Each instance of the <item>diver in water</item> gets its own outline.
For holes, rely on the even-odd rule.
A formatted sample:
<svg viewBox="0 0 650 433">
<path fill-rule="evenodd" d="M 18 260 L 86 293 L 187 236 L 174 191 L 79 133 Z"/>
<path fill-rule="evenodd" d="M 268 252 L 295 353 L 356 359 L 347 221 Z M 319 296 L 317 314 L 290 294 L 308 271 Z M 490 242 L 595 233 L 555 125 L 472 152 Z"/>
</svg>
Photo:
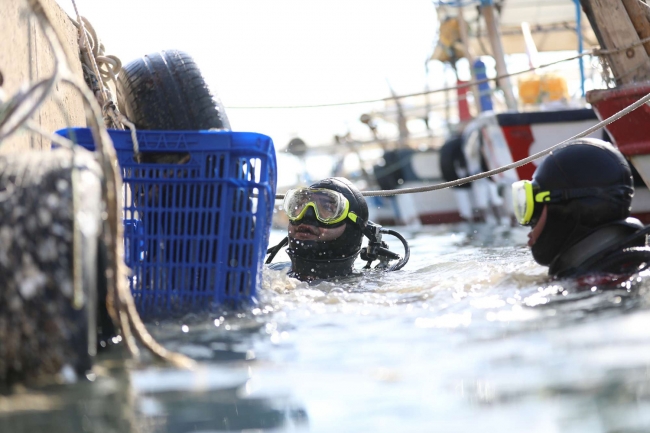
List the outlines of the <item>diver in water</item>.
<svg viewBox="0 0 650 433">
<path fill-rule="evenodd" d="M 277 245 L 266 252 L 270 255 L 266 262 L 270 263 L 280 249 L 288 244 L 287 252 L 291 261 L 290 275 L 302 281 L 309 281 L 346 276 L 353 273 L 355 260 L 359 257 L 367 261 L 366 269 L 375 260 L 379 260 L 378 268 L 390 271 L 400 269 L 406 264 L 409 258 L 409 251 L 407 242 L 399 233 L 384 228 L 368 220 L 368 209 L 366 201 L 358 189 L 345 178 L 336 177 L 325 179 L 315 183 L 309 187 L 290 190 L 285 194 L 283 207 L 289 218 L 288 236 Z M 404 258 L 388 250 L 387 244 L 382 241 L 382 234 L 389 234 L 397 237 L 403 243 L 405 250 Z M 362 248 L 362 242 L 365 235 L 369 240 L 367 247 Z M 397 264 L 389 265 L 390 260 L 397 260 Z"/>
<path fill-rule="evenodd" d="M 549 267 L 549 275 L 558 278 L 583 276 L 589 274 L 632 274 L 645 268 L 650 262 L 650 249 L 647 245 L 646 236 L 650 229 L 643 226 L 639 220 L 629 217 L 632 197 L 634 193 L 631 170 L 623 155 L 609 143 L 597 139 L 586 138 L 573 141 L 565 147 L 551 153 L 537 168 L 532 181 L 522 180 L 512 184 L 515 214 L 520 224 L 531 227 L 528 244 L 537 263 Z"/>
</svg>

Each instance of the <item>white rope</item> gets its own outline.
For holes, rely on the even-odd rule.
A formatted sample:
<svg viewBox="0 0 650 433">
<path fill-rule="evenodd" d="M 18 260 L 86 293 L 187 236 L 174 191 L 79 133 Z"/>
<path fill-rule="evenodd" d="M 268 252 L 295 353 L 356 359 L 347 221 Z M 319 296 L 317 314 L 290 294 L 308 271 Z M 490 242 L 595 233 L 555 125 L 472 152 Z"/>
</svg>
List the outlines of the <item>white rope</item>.
<svg viewBox="0 0 650 433">
<path fill-rule="evenodd" d="M 180 367 L 191 368 L 195 367 L 195 362 L 184 355 L 169 351 L 155 341 L 144 325 L 137 311 L 133 297 L 125 277 L 127 273 L 124 261 L 124 239 L 122 219 L 123 210 L 121 197 L 122 187 L 122 179 L 116 153 L 105 126 L 101 124 L 96 101 L 86 85 L 82 87 L 76 83 L 76 78 L 70 74 L 69 82 L 77 88 L 92 111 L 92 128 L 93 136 L 104 174 L 105 189 L 110 237 L 107 237 L 107 248 L 112 263 L 106 271 L 109 287 L 106 302 L 112 319 L 119 324 L 124 340 L 129 351 L 134 357 L 138 356 L 139 350 L 134 340 L 134 336 L 147 349 L 156 356 Z M 44 26 L 53 27 L 44 13 L 40 20 Z M 40 5 L 39 0 L 28 0 L 34 4 Z M 74 0 L 72 0 L 78 17 L 80 17 Z M 117 117 L 117 110 L 113 110 L 113 114 Z M 59 38 L 55 43 L 62 45 Z M 84 30 L 84 38 L 87 42 L 87 36 Z"/>
<path fill-rule="evenodd" d="M 131 133 L 131 137 L 133 144 L 136 161 L 140 162 L 140 153 L 136 127 L 124 114 L 120 112 L 115 103 L 108 87 L 109 82 L 112 81 L 117 87 L 117 75 L 120 71 L 122 67 L 121 61 L 117 56 L 105 54 L 105 48 L 100 41 L 96 31 L 88 19 L 80 15 L 75 0 L 71 0 L 73 4 L 77 18 L 75 24 L 78 28 L 80 32 L 80 48 L 85 55 L 86 63 L 90 63 L 93 72 L 99 82 L 100 86 L 101 97 L 96 95 L 102 109 L 102 113 L 106 122 L 110 119 L 111 125 L 117 128 L 122 129 L 128 128 Z"/>
<path fill-rule="evenodd" d="M 395 191 L 369 191 L 361 192 L 365 196 L 387 196 L 432 191 L 457 186 L 480 179 L 492 176 L 524 165 L 549 154 L 554 150 L 568 143 L 573 140 L 584 137 L 619 119 L 624 116 L 650 101 L 650 94 L 647 95 L 615 114 L 591 127 L 586 130 L 548 148 L 521 160 L 496 169 L 463 178 L 457 180 L 429 186 L 421 187 L 407 188 Z"/>
<path fill-rule="evenodd" d="M 493 78 L 487 78 L 463 83 L 459 85 L 440 88 L 427 91 L 395 96 L 365 100 L 348 102 L 321 104 L 274 106 L 225 106 L 229 109 L 286 109 L 309 108 L 315 108 L 365 104 L 379 102 L 386 102 L 398 99 L 421 96 L 467 88 L 473 86 L 527 73 L 540 69 L 546 68 L 557 64 L 574 60 L 585 56 L 596 55 L 596 49 L 570 57 L 534 67 L 524 70 L 506 74 L 498 75 Z M 627 47 L 621 50 L 629 48 Z"/>
<path fill-rule="evenodd" d="M 582 132 L 571 137 L 544 150 L 523 159 L 501 167 L 457 180 L 434 185 L 393 190 L 362 191 L 362 195 L 367 197 L 380 196 L 391 196 L 426 192 L 453 187 L 495 175 L 511 169 L 517 168 L 549 154 L 554 150 L 570 142 L 570 141 L 584 137 L 606 126 L 631 112 L 650 101 L 650 94 L 647 94 L 636 102 L 626 107 L 613 115 Z M 284 194 L 278 194 L 275 199 L 284 199 Z"/>
<path fill-rule="evenodd" d="M 105 272 L 108 282 L 107 306 L 112 317 L 119 325 L 130 352 L 136 357 L 139 351 L 133 340 L 134 336 L 150 351 L 157 356 L 180 366 L 190 368 L 195 365 L 194 361 L 183 355 L 170 352 L 156 342 L 146 329 L 137 312 L 134 301 L 125 277 L 127 273 L 123 259 L 124 255 L 123 227 L 121 221 L 121 195 L 122 181 L 115 152 L 100 113 L 96 98 L 85 83 L 72 73 L 68 66 L 70 61 L 74 58 L 62 41 L 39 0 L 28 0 L 29 5 L 51 47 L 54 59 L 54 65 L 51 77 L 34 84 L 26 91 L 20 92 L 11 99 L 0 101 L 0 143 L 9 135 L 22 128 L 41 134 L 46 134 L 40 127 L 34 125 L 29 119 L 42 105 L 47 97 L 52 94 L 54 85 L 63 82 L 70 84 L 78 91 L 89 109 L 88 121 L 96 146 L 98 161 L 102 167 L 104 177 L 102 196 L 106 204 L 108 228 L 105 239 L 109 256 L 109 265 Z M 77 270 L 73 267 L 75 306 L 79 300 L 77 296 L 83 293 L 77 288 Z M 65 146 L 70 145 L 69 141 L 56 139 Z M 74 251 L 76 255 L 80 251 L 75 244 Z M 80 262 L 75 255 L 75 263 Z M 75 180 L 73 175 L 73 194 Z"/>
<path fill-rule="evenodd" d="M 117 120 L 128 127 L 130 131 L 131 137 L 133 144 L 134 151 L 134 155 L 136 162 L 141 163 L 141 156 L 139 148 L 139 143 L 137 137 L 137 131 L 135 125 L 124 115 L 121 112 L 117 111 L 116 116 Z"/>
<path fill-rule="evenodd" d="M 578 54 L 574 56 L 544 64 L 524 70 L 495 76 L 496 77 L 466 82 L 460 85 L 441 88 L 420 92 L 388 97 L 357 101 L 333 103 L 300 105 L 272 106 L 225 106 L 229 109 L 288 109 L 311 108 L 333 107 L 338 106 L 366 104 L 380 102 L 386 102 L 397 99 L 421 96 L 442 92 L 457 90 L 493 81 L 498 82 L 499 80 L 531 72 L 558 64 L 575 60 L 587 56 L 604 56 L 628 50 L 629 49 L 650 42 L 650 36 L 623 47 L 611 49 L 595 49 Z"/>
<path fill-rule="evenodd" d="M 88 34 L 84 21 L 81 17 L 75 0 L 71 0 L 77 17 L 77 21 L 79 25 L 80 38 L 80 49 L 85 56 L 92 67 L 94 73 L 99 80 L 101 80 L 101 76 L 99 69 L 95 60 L 95 56 L 93 50 L 98 50 L 98 40 L 95 38 L 93 46 L 90 45 Z M 100 86 L 100 92 L 102 99 L 100 102 L 100 106 L 104 104 L 109 98 L 103 86 Z"/>
</svg>

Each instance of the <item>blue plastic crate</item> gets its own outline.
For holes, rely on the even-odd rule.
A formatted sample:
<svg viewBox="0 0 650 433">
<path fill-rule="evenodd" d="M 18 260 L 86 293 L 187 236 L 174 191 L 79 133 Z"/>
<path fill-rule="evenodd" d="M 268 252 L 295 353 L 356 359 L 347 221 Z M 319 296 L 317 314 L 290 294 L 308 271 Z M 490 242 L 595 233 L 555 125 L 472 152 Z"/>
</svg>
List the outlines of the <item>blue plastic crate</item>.
<svg viewBox="0 0 650 433">
<path fill-rule="evenodd" d="M 124 180 L 125 259 L 132 270 L 130 286 L 140 313 L 149 314 L 203 310 L 226 304 L 230 305 L 252 300 L 261 281 L 261 271 L 269 237 L 276 185 L 276 163 L 274 147 L 271 138 L 260 134 L 243 132 L 183 131 L 138 131 L 137 135 L 143 162 L 135 161 L 130 131 L 110 130 Z M 75 128 L 56 132 L 93 151 L 94 143 L 89 128 Z M 183 162 L 162 163 L 147 162 L 153 154 L 170 156 Z"/>
</svg>

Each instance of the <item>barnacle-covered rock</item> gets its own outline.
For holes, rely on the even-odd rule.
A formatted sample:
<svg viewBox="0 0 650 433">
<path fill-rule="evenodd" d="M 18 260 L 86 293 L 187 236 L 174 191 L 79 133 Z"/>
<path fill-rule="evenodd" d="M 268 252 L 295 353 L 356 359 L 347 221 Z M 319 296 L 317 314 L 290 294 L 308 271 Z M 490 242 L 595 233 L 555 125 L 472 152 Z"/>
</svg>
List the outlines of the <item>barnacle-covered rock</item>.
<svg viewBox="0 0 650 433">
<path fill-rule="evenodd" d="M 37 151 L 0 155 L 0 384 L 18 381 L 32 381 L 54 376 L 63 370 L 85 371 L 90 368 L 96 345 L 95 317 L 97 309 L 96 289 L 97 283 L 97 259 L 98 239 L 101 232 L 101 170 L 90 152 L 79 148 L 74 151 L 66 149 L 57 149 L 50 152 Z"/>
</svg>

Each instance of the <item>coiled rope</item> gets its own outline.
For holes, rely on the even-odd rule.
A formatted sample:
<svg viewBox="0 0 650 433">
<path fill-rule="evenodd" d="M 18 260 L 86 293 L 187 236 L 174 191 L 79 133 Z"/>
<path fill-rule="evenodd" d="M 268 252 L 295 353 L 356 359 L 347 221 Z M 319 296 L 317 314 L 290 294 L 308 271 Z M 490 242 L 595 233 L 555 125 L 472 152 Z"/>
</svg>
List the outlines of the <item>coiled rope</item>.
<svg viewBox="0 0 650 433">
<path fill-rule="evenodd" d="M 79 46 L 82 54 L 81 59 L 84 70 L 90 77 L 90 85 L 101 108 L 105 123 L 107 127 L 123 130 L 129 128 L 133 142 L 135 158 L 139 162 L 140 156 L 136 127 L 125 115 L 120 112 L 115 103 L 108 84 L 112 80 L 117 87 L 117 76 L 122 67 L 122 62 L 117 56 L 105 54 L 105 48 L 99 39 L 95 30 L 89 20 L 80 15 L 75 0 L 71 0 L 78 20 L 74 24 L 79 30 Z"/>
<path fill-rule="evenodd" d="M 94 28 L 88 18 L 81 16 L 81 23 L 73 21 L 73 24 L 78 28 L 82 28 L 86 35 L 84 43 L 89 43 L 93 57 L 95 58 L 102 81 L 107 85 L 110 81 L 117 82 L 117 77 L 122 67 L 122 62 L 116 55 L 107 55 L 105 52 L 105 47 L 99 38 Z"/>
</svg>

